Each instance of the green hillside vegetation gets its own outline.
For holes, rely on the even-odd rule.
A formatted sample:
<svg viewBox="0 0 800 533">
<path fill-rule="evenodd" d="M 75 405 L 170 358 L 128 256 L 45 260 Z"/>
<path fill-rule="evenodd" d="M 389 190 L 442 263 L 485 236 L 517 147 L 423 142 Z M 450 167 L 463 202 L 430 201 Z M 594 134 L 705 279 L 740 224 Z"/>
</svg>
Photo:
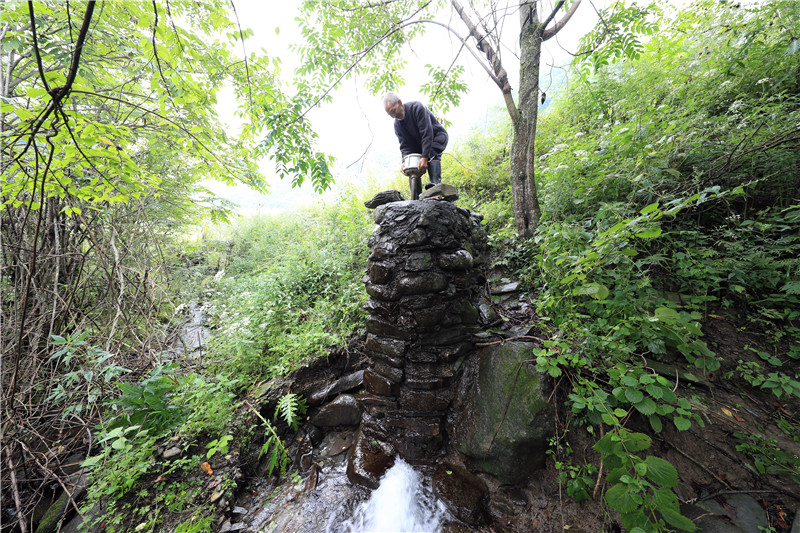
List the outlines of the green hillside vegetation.
<svg viewBox="0 0 800 533">
<path fill-rule="evenodd" d="M 500 110 L 491 124 L 453 146 L 443 165 L 443 181 L 459 188 L 459 205 L 483 214 L 492 247 L 492 268 L 524 283 L 536 308 L 535 325 L 548 340 L 537 353 L 537 369 L 552 376 L 568 416 L 551 452 L 568 495 L 575 499 L 601 498 L 629 532 L 692 530 L 673 493 L 678 473 L 670 463 L 647 454 L 654 437 L 668 428 L 682 431 L 704 422 L 692 397 L 655 369 L 660 362 L 706 380 L 732 380 L 751 394 L 777 401 L 787 414 L 777 423 L 795 448 L 764 445 L 757 431 L 739 435 L 743 457 L 758 471 L 800 486 L 800 259 L 800 4 L 777 0 L 751 7 L 706 1 L 660 19 L 657 30 L 633 57 L 576 63 L 554 102 L 540 118 L 535 148 L 542 221 L 531 240 L 515 237 L 509 180 L 510 127 Z M 381 189 L 406 189 L 397 179 L 349 189 L 333 202 L 289 215 L 249 217 L 206 227 L 177 213 L 197 207 L 171 203 L 183 193 L 167 191 L 140 208 L 151 218 L 144 227 L 126 201 L 97 215 L 94 232 L 125 233 L 111 222 L 118 212 L 128 225 L 129 254 L 116 261 L 123 268 L 157 277 L 157 289 L 147 290 L 147 305 L 111 305 L 105 287 L 118 271 L 103 274 L 102 258 L 86 262 L 94 270 L 71 278 L 84 307 L 52 330 L 36 368 L 23 367 L 26 401 L 36 402 L 37 419 L 4 430 L 4 443 L 45 464 L 78 452 L 93 479 L 80 510 L 109 531 L 127 531 L 131 522 L 155 532 L 165 523 L 178 524 L 176 531 L 213 531 L 214 506 L 199 497 L 199 464 L 233 446 L 253 446 L 270 455 L 275 474 L 292 475 L 277 427 L 296 427 L 305 409 L 303 398 L 284 396 L 274 419 L 249 419 L 254 429 L 244 436 L 237 418 L 248 412 L 247 395 L 263 382 L 286 374 L 363 334 L 365 292 L 362 281 L 373 222 L 363 202 Z M 199 356 L 169 354 L 158 341 L 174 329 L 189 302 L 203 302 L 215 336 Z M 726 360 L 707 336 L 707 324 L 720 320 L 759 339 L 748 359 Z M 607 475 L 605 494 L 592 493 L 602 464 L 574 463 L 569 450 L 570 431 L 591 431 Z M 173 460 L 154 460 L 154 450 L 177 438 L 185 453 Z M 49 434 L 43 427 L 50 423 L 71 429 L 71 441 Z M 22 486 L 22 505 L 35 506 L 38 495 Z M 109 331 L 118 309 L 135 317 Z M 232 495 L 238 482 L 228 478 L 221 489 Z M 85 426 L 92 435 L 88 442 L 76 437 Z M 3 274 L 4 290 L 19 283 Z M 157 173 L 156 162 L 138 161 Z M 94 248 L 87 238 L 75 247 Z M 4 310 L 14 299 L 4 294 Z"/>
</svg>

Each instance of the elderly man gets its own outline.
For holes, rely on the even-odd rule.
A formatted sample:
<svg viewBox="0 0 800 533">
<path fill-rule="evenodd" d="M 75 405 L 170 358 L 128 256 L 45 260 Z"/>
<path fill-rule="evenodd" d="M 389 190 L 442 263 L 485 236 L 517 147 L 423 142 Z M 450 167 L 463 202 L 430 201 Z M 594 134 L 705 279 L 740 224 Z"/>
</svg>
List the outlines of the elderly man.
<svg viewBox="0 0 800 533">
<path fill-rule="evenodd" d="M 441 182 L 441 155 L 445 149 L 448 142 L 448 135 L 445 129 L 425 106 L 419 102 L 413 101 L 404 104 L 396 93 L 388 92 L 383 101 L 385 110 L 394 120 L 394 130 L 399 140 L 401 153 L 403 158 L 412 153 L 418 153 L 422 155 L 418 165 L 420 176 L 428 171 L 430 184 L 426 188 Z M 418 199 L 421 189 L 421 181 L 419 177 L 410 177 L 410 184 L 412 199 Z M 400 170 L 405 170 L 403 162 Z"/>
</svg>

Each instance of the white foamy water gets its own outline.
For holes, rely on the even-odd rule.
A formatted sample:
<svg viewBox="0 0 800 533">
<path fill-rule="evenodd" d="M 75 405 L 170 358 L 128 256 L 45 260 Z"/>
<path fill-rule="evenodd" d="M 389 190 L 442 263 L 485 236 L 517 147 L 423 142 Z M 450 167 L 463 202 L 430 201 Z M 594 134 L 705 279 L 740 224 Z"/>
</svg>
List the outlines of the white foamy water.
<svg viewBox="0 0 800 533">
<path fill-rule="evenodd" d="M 448 514 L 445 507 L 423 483 L 422 476 L 409 465 L 398 457 L 395 464 L 389 469 L 381 480 L 379 487 L 373 492 L 367 501 L 363 502 L 356 508 L 352 518 L 339 524 L 329 524 L 328 531 L 347 533 L 433 533 L 439 531 Z"/>
</svg>

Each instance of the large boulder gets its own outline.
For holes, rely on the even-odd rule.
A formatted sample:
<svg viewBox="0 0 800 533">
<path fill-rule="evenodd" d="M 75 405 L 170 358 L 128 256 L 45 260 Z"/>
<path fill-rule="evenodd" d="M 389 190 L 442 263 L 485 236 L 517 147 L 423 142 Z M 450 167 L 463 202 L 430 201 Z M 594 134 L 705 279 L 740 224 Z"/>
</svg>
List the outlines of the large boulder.
<svg viewBox="0 0 800 533">
<path fill-rule="evenodd" d="M 530 343 L 510 342 L 488 347 L 466 359 L 458 395 L 449 419 L 449 430 L 456 448 L 462 453 L 471 458 L 476 469 L 494 476 L 504 483 L 517 483 L 523 481 L 536 467 L 541 467 L 546 456 L 548 441 L 554 430 L 554 410 L 547 400 L 549 394 L 544 377 L 535 370 L 533 347 Z"/>
</svg>

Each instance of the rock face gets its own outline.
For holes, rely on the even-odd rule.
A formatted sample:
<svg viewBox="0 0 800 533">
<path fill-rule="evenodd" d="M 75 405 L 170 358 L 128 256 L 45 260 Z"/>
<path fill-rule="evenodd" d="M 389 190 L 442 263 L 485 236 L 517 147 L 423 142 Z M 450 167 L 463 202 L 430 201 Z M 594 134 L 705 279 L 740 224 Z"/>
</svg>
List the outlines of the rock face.
<svg viewBox="0 0 800 533">
<path fill-rule="evenodd" d="M 533 358 L 532 344 L 510 342 L 485 348 L 475 357 L 469 358 L 465 364 L 457 398 L 450 418 L 448 427 L 456 449 L 474 460 L 473 465 L 479 470 L 493 475 L 505 483 L 518 483 L 544 462 L 548 441 L 554 431 L 554 416 L 552 408 L 547 401 L 549 391 L 544 388 L 541 376 L 535 369 L 535 363 L 527 362 Z"/>
<path fill-rule="evenodd" d="M 455 374 L 465 355 L 474 350 L 470 335 L 480 315 L 472 303 L 483 281 L 480 267 L 485 262 L 486 238 L 479 216 L 448 202 L 426 201 L 404 201 L 380 205 L 372 215 L 377 226 L 369 241 L 371 252 L 364 281 L 370 297 L 365 305 L 368 312 L 366 350 L 371 360 L 369 368 L 364 371 L 364 386 L 366 393 L 359 398 L 363 407 L 359 449 L 380 445 L 385 451 L 399 455 L 410 463 L 431 463 L 440 457 L 445 439 L 445 421 L 450 404 L 455 395 Z M 347 471 L 359 471 L 360 466 L 356 465 Z"/>
</svg>

